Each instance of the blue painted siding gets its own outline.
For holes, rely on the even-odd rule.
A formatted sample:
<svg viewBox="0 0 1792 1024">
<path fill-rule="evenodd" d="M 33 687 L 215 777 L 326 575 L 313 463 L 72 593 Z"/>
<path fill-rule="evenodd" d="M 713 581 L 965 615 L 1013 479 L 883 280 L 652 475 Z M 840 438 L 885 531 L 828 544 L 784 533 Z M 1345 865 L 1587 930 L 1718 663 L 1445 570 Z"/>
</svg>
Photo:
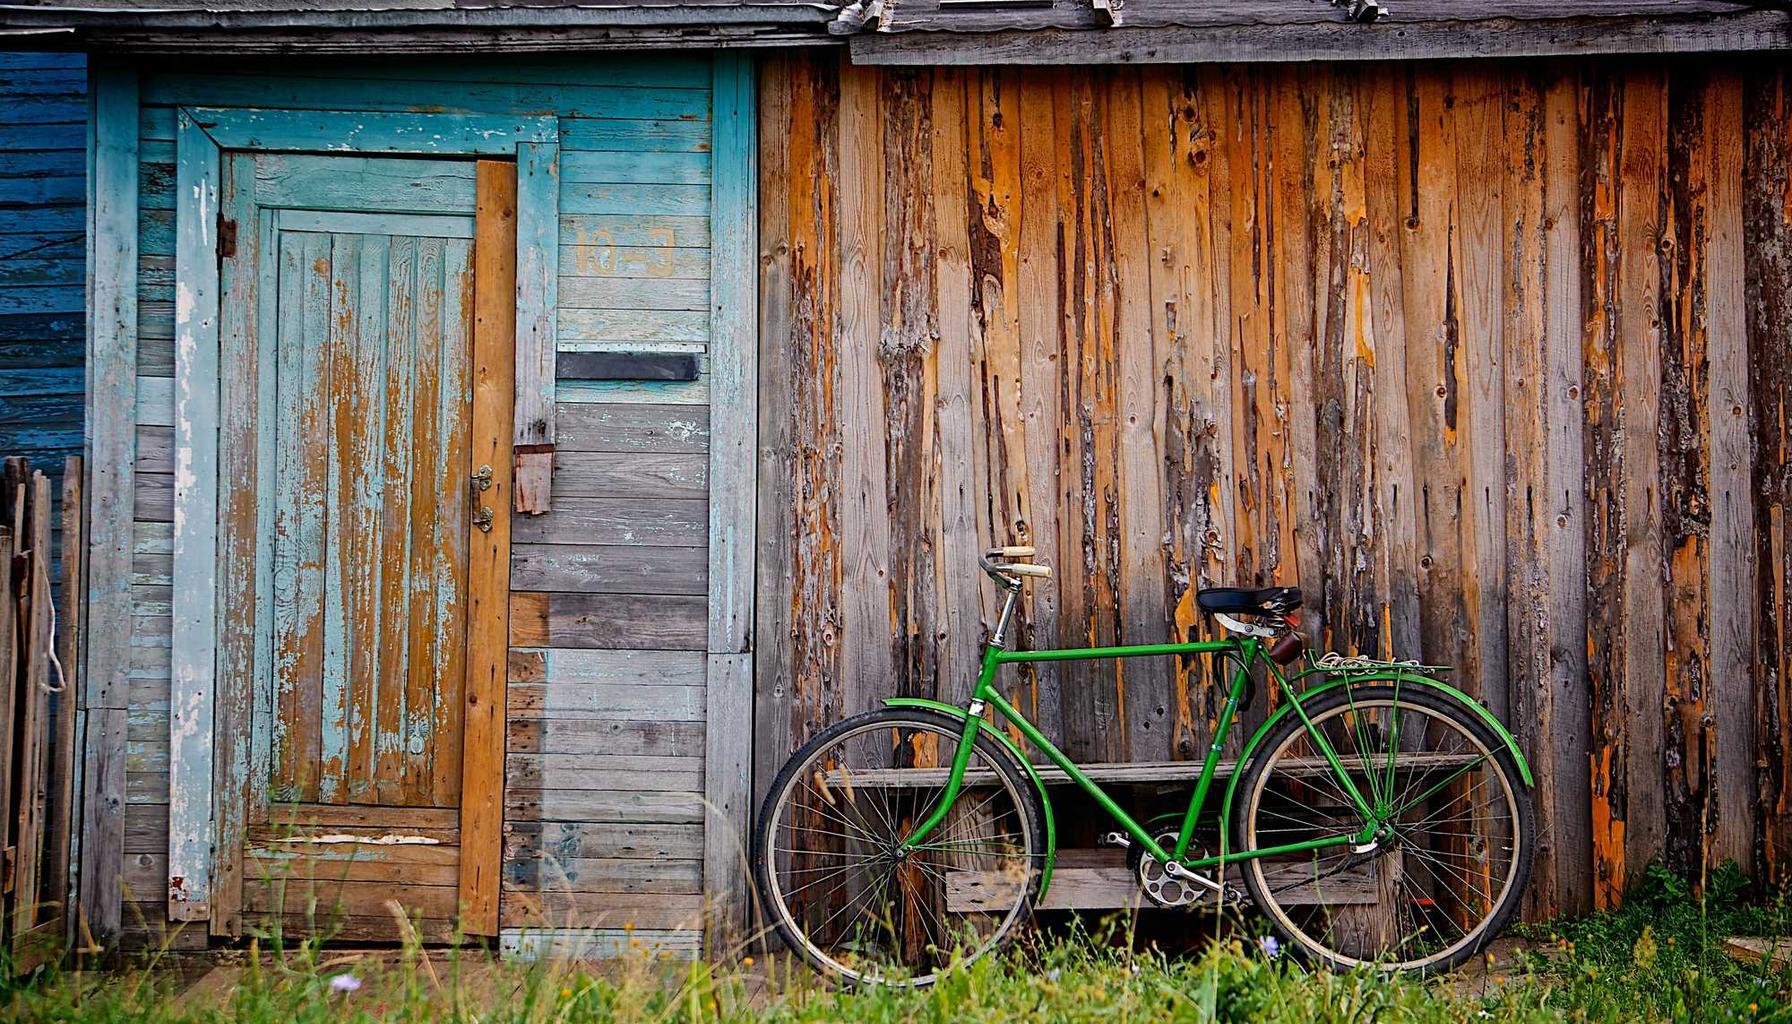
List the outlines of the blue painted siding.
<svg viewBox="0 0 1792 1024">
<path fill-rule="evenodd" d="M 0 455 L 26 455 L 40 468 L 59 476 L 63 459 L 82 450 L 85 171 L 86 67 L 83 55 L 0 53 Z"/>
</svg>

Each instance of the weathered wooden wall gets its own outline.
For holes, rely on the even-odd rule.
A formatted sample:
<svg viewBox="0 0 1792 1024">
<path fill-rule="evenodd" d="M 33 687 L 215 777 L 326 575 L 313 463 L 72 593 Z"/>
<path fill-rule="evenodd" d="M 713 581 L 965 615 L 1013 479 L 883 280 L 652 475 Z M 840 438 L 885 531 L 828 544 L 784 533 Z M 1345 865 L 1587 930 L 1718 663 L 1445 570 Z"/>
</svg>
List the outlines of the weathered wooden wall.
<svg viewBox="0 0 1792 1024">
<path fill-rule="evenodd" d="M 65 456 L 80 454 L 82 441 L 84 233 L 83 229 L 88 76 L 83 55 L 0 53 L 0 453 L 25 455 L 59 479 Z"/>
<path fill-rule="evenodd" d="M 1792 851 L 1792 693 L 1792 523 L 1792 74 L 1747 60 L 1112 69 L 865 69 L 821 53 L 785 56 L 762 67 L 761 542 L 756 759 L 761 786 L 787 751 L 821 725 L 897 692 L 963 697 L 994 608 L 973 558 L 988 542 L 1034 542 L 1060 575 L 1031 592 L 1020 642 L 1040 647 L 1204 634 L 1191 594 L 1199 585 L 1297 583 L 1306 590 L 1318 646 L 1458 664 L 1460 681 L 1516 727 L 1536 766 L 1543 846 L 1528 911 L 1534 915 L 1612 904 L 1652 858 L 1682 869 L 1726 859 L 1783 879 Z M 1073 756 L 1103 760 L 1191 758 L 1203 745 L 1216 704 L 1204 664 L 1043 668 L 1005 683 Z"/>
</svg>

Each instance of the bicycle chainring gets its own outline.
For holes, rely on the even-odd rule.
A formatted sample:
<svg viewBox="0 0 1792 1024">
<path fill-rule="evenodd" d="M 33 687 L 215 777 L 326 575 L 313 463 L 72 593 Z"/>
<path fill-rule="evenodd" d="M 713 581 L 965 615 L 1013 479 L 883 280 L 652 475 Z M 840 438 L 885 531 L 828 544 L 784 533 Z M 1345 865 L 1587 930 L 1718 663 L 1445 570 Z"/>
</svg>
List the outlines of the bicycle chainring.
<svg viewBox="0 0 1792 1024">
<path fill-rule="evenodd" d="M 1168 908 L 1184 908 L 1209 903 L 1218 893 L 1193 881 L 1171 875 L 1157 859 L 1147 852 L 1137 851 L 1133 859 L 1141 888 L 1149 899 L 1158 906 Z M 1167 850 L 1173 849 L 1179 836 L 1173 832 L 1166 832 L 1155 837 L 1159 846 Z M 1192 847 L 1190 853 L 1195 857 L 1205 856 L 1199 847 Z"/>
</svg>

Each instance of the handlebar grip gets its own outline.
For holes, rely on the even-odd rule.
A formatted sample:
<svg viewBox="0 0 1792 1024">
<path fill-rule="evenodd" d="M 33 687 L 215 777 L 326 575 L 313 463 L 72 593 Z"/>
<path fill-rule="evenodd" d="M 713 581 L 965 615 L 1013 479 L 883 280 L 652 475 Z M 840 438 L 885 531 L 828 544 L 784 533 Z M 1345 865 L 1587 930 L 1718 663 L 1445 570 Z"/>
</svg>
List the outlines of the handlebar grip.
<svg viewBox="0 0 1792 1024">
<path fill-rule="evenodd" d="M 993 548 L 986 552 L 986 557 L 999 558 L 1030 558 L 1036 554 L 1036 549 L 1032 546 L 1010 546 Z"/>
<path fill-rule="evenodd" d="M 1001 571 L 1019 576 L 1048 578 L 1053 574 L 1050 566 L 1038 564 L 1016 563 L 1010 563 L 999 567 Z"/>
</svg>

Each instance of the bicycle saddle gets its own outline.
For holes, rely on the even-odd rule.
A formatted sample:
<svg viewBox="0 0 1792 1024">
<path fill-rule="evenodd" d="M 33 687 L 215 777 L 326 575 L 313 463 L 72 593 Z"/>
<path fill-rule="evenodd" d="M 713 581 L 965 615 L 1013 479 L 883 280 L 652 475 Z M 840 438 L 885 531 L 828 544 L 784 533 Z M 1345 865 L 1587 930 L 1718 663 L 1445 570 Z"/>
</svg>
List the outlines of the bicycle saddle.
<svg viewBox="0 0 1792 1024">
<path fill-rule="evenodd" d="M 1217 588 L 1202 589 L 1197 592 L 1197 606 L 1206 613 L 1261 615 L 1281 615 L 1302 607 L 1302 596 L 1300 590 L 1294 587 L 1273 587 L 1261 589 Z"/>
</svg>

